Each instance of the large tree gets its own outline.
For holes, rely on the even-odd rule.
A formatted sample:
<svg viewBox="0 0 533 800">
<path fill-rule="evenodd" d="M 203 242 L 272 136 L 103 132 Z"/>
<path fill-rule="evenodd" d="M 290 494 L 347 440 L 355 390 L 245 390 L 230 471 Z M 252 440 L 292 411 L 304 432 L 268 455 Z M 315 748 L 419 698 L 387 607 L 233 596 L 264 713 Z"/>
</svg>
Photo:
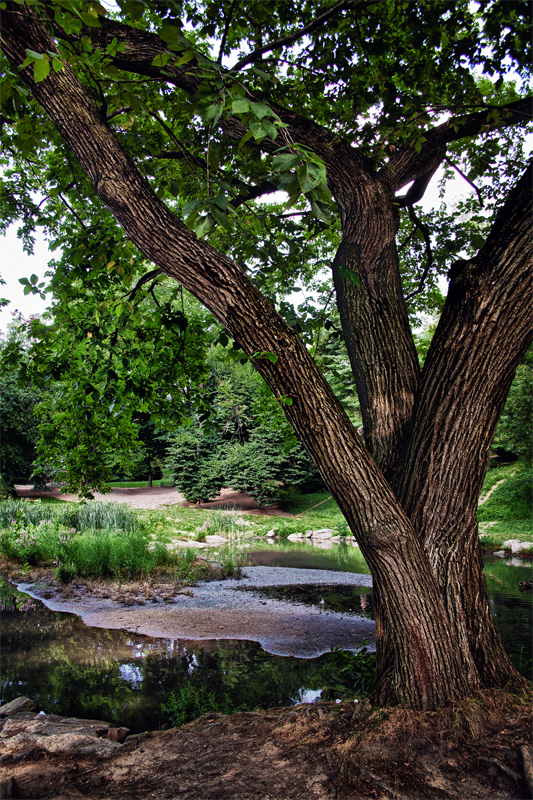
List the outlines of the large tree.
<svg viewBox="0 0 533 800">
<path fill-rule="evenodd" d="M 529 10 L 527 2 L 311 0 L 302 3 L 204 0 L 124 0 L 114 15 L 95 2 L 8 2 L 2 4 L 1 46 L 12 68 L 4 83 L 6 144 L 15 160 L 27 159 L 26 176 L 38 173 L 51 203 L 62 201 L 73 231 L 88 239 L 94 234 L 84 215 L 101 215 L 98 197 L 142 255 L 204 303 L 249 358 L 276 395 L 355 533 L 375 581 L 378 669 L 375 700 L 431 710 L 481 688 L 523 684 L 505 654 L 490 611 L 477 532 L 476 507 L 491 442 L 515 370 L 531 339 L 530 172 L 519 176 L 519 142 L 532 105 L 524 88 L 530 61 Z M 313 359 L 293 317 L 276 309 L 275 279 L 290 281 L 303 274 L 310 236 L 340 241 L 329 270 L 364 421 L 364 444 Z M 427 219 L 414 207 L 443 163 L 465 175 L 485 205 Z M 450 284 L 437 329 L 420 372 L 407 307 L 433 288 L 447 258 Z M 40 224 L 57 225 L 57 216 L 38 207 L 27 185 L 7 193 L 13 216 L 32 205 Z M 279 188 L 287 193 L 292 211 L 259 214 L 256 199 Z M 107 264 L 121 260 L 126 271 L 130 252 L 117 236 Z M 85 265 L 87 275 L 106 268 L 96 257 Z M 400 259 L 412 270 L 401 281 Z M 408 233 L 397 241 L 402 219 Z"/>
</svg>

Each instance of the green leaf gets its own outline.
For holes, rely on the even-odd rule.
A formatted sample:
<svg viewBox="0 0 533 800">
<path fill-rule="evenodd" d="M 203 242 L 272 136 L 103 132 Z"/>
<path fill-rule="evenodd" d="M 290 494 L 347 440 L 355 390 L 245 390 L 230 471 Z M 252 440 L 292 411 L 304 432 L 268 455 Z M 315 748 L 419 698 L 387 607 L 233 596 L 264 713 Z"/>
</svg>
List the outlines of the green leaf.
<svg viewBox="0 0 533 800">
<path fill-rule="evenodd" d="M 278 356 L 273 353 L 269 351 L 260 351 L 252 354 L 251 358 L 260 359 L 266 359 L 275 364 L 278 360 Z"/>
<path fill-rule="evenodd" d="M 268 115 L 272 115 L 271 109 L 267 106 L 261 103 L 250 102 L 250 108 L 252 113 L 256 118 L 260 120 L 264 118 L 264 117 Z"/>
<path fill-rule="evenodd" d="M 36 60 L 34 63 L 34 79 L 36 83 L 38 83 L 44 80 L 48 77 L 50 70 L 50 60 L 47 54 L 43 60 Z"/>
<path fill-rule="evenodd" d="M 145 3 L 144 3 L 139 0 L 126 0 L 126 2 L 119 2 L 122 12 L 131 16 L 133 20 L 141 19 L 146 9 Z"/>
<path fill-rule="evenodd" d="M 250 112 L 250 101 L 244 98 L 240 98 L 232 101 L 232 113 L 237 114 L 241 114 Z"/>
<path fill-rule="evenodd" d="M 358 286 L 360 285 L 360 277 L 353 271 L 345 267 L 338 265 L 334 267 L 338 273 L 342 277 L 352 283 L 353 285 Z"/>
<path fill-rule="evenodd" d="M 80 17 L 86 26 L 97 28 L 95 27 L 101 27 L 101 23 L 97 14 L 88 12 L 80 12 Z"/>
<path fill-rule="evenodd" d="M 30 59 L 32 61 L 38 61 L 45 60 L 49 57 L 44 53 L 39 53 L 30 49 L 26 49 L 27 59 Z M 26 61 L 23 63 L 26 64 Z"/>
<path fill-rule="evenodd" d="M 159 37 L 164 41 L 169 44 L 176 44 L 182 36 L 181 28 L 173 24 L 164 21 L 159 33 Z"/>
<path fill-rule="evenodd" d="M 213 103 L 205 109 L 202 115 L 204 120 L 204 121 L 208 122 L 212 120 L 214 125 L 216 125 L 220 118 L 223 112 L 224 107 L 224 103 Z"/>
<path fill-rule="evenodd" d="M 172 55 L 166 52 L 156 55 L 152 61 L 152 66 L 163 67 L 167 64 L 171 56 Z"/>
<path fill-rule="evenodd" d="M 275 156 L 272 162 L 272 168 L 276 171 L 288 171 L 302 162 L 303 156 L 300 154 L 283 153 Z"/>
<path fill-rule="evenodd" d="M 215 220 L 212 214 L 207 214 L 207 215 L 200 217 L 197 221 L 194 227 L 195 232 L 200 239 L 209 233 L 215 224 Z"/>
</svg>

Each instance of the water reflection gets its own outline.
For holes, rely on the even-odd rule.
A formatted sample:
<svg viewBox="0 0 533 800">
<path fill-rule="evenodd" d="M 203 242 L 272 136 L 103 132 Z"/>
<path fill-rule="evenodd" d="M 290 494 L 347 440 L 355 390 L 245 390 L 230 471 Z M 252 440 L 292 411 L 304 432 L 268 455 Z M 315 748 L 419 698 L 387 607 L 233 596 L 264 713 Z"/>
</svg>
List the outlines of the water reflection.
<svg viewBox="0 0 533 800">
<path fill-rule="evenodd" d="M 269 655 L 257 643 L 230 640 L 197 642 L 174 639 L 154 639 L 121 631 L 87 627 L 76 615 L 50 611 L 41 603 L 17 591 L 7 582 L 0 582 L 0 607 L 2 611 L 2 648 L 1 703 L 7 702 L 20 695 L 29 695 L 45 712 L 108 720 L 138 731 L 158 728 L 166 722 L 159 709 L 170 693 L 190 684 L 207 687 L 221 695 L 228 693 L 234 706 L 271 707 L 316 699 L 327 684 L 326 670 L 330 656 L 309 660 Z M 530 679 L 532 653 L 531 630 L 533 594 L 519 592 L 519 582 L 531 580 L 531 565 L 522 561 L 518 564 L 487 556 L 485 570 L 492 608 L 506 648 L 514 664 Z M 335 546 L 329 551 L 314 551 L 307 545 L 285 543 L 249 552 L 250 561 L 260 565 L 329 569 L 369 573 L 358 548 Z M 372 593 L 365 587 L 329 586 L 325 583 L 317 587 L 278 587 L 279 596 L 340 611 L 349 611 L 372 616 Z"/>
<path fill-rule="evenodd" d="M 0 597 L 2 612 L 2 650 L 1 703 L 8 702 L 21 694 L 29 696 L 46 712 L 112 721 L 136 731 L 156 729 L 166 722 L 159 708 L 171 693 L 190 683 L 197 687 L 205 686 L 220 696 L 228 693 L 234 706 L 269 707 L 286 705 L 319 695 L 325 684 L 324 672 L 329 656 L 311 660 L 269 655 L 257 643 L 235 640 L 193 642 L 174 639 L 153 639 L 120 631 L 88 627 L 76 615 L 50 611 L 41 603 L 17 591 L 6 581 L 0 584 Z"/>
<path fill-rule="evenodd" d="M 487 554 L 485 561 L 485 575 L 491 600 L 491 607 L 505 647 L 514 665 L 530 680 L 533 674 L 531 661 L 533 657 L 532 628 L 533 593 L 520 592 L 519 582 L 532 580 L 532 562 L 515 557 L 504 560 Z M 358 547 L 346 545 L 333 545 L 330 551 L 316 550 L 311 543 L 277 541 L 266 546 L 248 551 L 247 556 L 250 564 L 299 568 L 313 568 L 362 573 L 370 573 Z M 346 588 L 336 586 L 333 591 L 337 598 L 338 610 L 349 610 L 351 598 L 345 596 Z M 369 590 L 359 589 L 361 595 L 367 596 Z M 370 599 L 368 610 L 371 616 L 373 610 Z M 295 592 L 294 599 L 299 599 Z"/>
</svg>

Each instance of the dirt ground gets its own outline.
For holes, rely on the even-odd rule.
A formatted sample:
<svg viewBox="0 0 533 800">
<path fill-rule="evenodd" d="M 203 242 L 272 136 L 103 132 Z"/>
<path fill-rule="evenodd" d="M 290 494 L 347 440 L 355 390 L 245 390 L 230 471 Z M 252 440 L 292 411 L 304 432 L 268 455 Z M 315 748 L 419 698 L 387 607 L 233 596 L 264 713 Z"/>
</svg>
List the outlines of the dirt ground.
<svg viewBox="0 0 533 800">
<path fill-rule="evenodd" d="M 246 513 L 270 516 L 291 516 L 275 505 L 266 507 L 259 507 L 252 496 L 244 493 L 237 492 L 232 489 L 222 489 L 219 497 L 206 503 L 194 505 L 187 502 L 179 492 L 173 487 L 139 487 L 135 488 L 113 488 L 110 493 L 102 494 L 95 491 L 94 498 L 98 500 L 126 503 L 130 508 L 147 509 L 157 509 L 177 505 L 189 508 L 211 509 L 231 505 Z M 80 499 L 75 495 L 61 492 L 58 488 L 42 491 L 34 491 L 32 485 L 20 485 L 16 487 L 18 497 L 25 498 L 51 497 L 66 501 L 76 501 Z"/>
<path fill-rule="evenodd" d="M 507 800 L 531 797 L 531 759 L 529 719 L 525 707 L 512 706 L 501 697 L 488 702 L 486 696 L 478 703 L 477 728 L 472 729 L 472 705 L 438 714 L 418 714 L 397 709 L 373 711 L 368 703 L 322 704 L 226 716 L 209 714 L 182 728 L 131 736 L 109 756 L 100 758 L 49 753 L 35 747 L 0 758 L 1 798 L 51 798 L 66 800 L 117 798 L 123 800 L 146 798 L 193 800 L 364 800 L 450 799 L 457 800 Z"/>
</svg>

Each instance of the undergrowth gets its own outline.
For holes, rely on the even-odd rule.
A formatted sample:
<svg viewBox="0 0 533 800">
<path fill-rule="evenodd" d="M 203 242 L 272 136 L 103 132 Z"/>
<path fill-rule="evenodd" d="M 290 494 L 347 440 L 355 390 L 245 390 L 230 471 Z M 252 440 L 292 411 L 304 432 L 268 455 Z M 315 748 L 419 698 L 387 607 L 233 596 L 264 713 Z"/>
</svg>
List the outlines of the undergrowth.
<svg viewBox="0 0 533 800">
<path fill-rule="evenodd" d="M 187 684 L 177 692 L 171 692 L 166 703 L 162 704 L 161 709 L 173 727 L 179 727 L 196 719 L 206 713 L 218 713 L 227 714 L 250 710 L 246 704 L 236 705 L 228 693 L 218 694 L 204 686 L 196 686 L 192 684 Z"/>
<path fill-rule="evenodd" d="M 175 579 L 190 582 L 197 580 L 207 571 L 207 565 L 200 567 L 192 550 L 178 551 L 169 550 L 162 541 L 154 541 L 147 525 L 123 504 L 96 502 L 55 506 L 45 503 L 8 500 L 0 503 L 0 554 L 27 570 L 37 566 L 55 570 L 55 577 L 62 584 L 70 583 L 75 577 L 95 579 L 145 579 L 155 571 L 170 571 Z M 216 572 L 221 573 L 224 568 L 218 567 Z"/>
</svg>

